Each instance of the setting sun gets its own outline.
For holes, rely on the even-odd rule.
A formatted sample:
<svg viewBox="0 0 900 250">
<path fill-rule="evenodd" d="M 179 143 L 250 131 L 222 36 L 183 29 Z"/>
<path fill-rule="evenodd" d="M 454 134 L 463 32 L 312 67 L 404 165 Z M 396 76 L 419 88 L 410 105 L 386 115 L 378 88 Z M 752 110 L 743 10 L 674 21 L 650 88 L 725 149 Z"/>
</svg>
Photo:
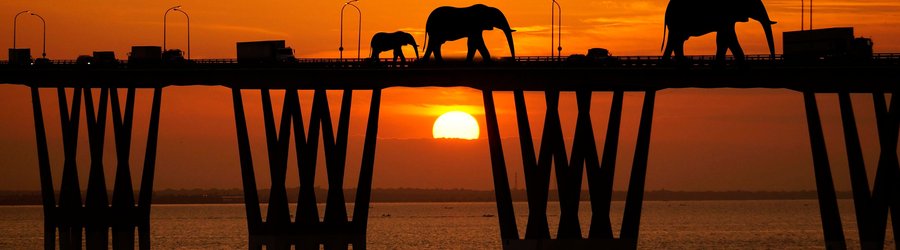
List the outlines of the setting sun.
<svg viewBox="0 0 900 250">
<path fill-rule="evenodd" d="M 467 113 L 459 111 L 452 111 L 444 114 L 437 118 L 433 127 L 433 137 L 437 139 L 439 138 L 454 139 L 464 139 L 471 140 L 478 139 L 479 135 L 479 128 L 477 122 L 474 117 Z"/>
</svg>

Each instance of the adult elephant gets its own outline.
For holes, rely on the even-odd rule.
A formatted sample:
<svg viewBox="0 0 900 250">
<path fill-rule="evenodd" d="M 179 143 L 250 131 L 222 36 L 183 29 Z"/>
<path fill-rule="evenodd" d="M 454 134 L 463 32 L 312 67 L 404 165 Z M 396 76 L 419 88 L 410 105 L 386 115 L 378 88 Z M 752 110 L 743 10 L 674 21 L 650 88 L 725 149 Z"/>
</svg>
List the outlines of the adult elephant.
<svg viewBox="0 0 900 250">
<path fill-rule="evenodd" d="M 375 34 L 371 40 L 371 47 L 372 53 L 371 58 L 376 61 L 379 59 L 379 53 L 386 51 L 393 50 L 393 61 L 396 62 L 398 57 L 404 62 L 406 61 L 402 51 L 402 47 L 408 45 L 413 46 L 417 60 L 419 57 L 418 46 L 414 38 L 411 34 L 401 31 L 391 33 L 381 32 Z"/>
<path fill-rule="evenodd" d="M 476 50 L 480 53 L 485 61 L 491 61 L 490 54 L 486 48 L 482 34 L 483 31 L 497 28 L 503 31 L 506 36 L 512 57 L 515 57 L 515 49 L 512 34 L 515 30 L 511 29 L 509 24 L 503 13 L 498 9 L 481 4 L 477 4 L 472 6 L 463 8 L 449 7 L 440 7 L 434 10 L 429 16 L 426 25 L 426 48 L 423 60 L 428 61 L 433 51 L 435 60 L 442 61 L 441 50 L 441 46 L 448 41 L 454 41 L 465 37 L 468 41 L 467 63 L 472 61 Z"/>
<path fill-rule="evenodd" d="M 665 20 L 663 42 L 665 48 L 663 59 L 668 60 L 674 50 L 676 60 L 684 60 L 683 46 L 688 37 L 704 35 L 716 31 L 716 41 L 717 45 L 716 60 L 720 62 L 724 62 L 726 51 L 730 49 L 736 60 L 740 62 L 744 60 L 744 54 L 736 36 L 735 27 L 736 22 L 747 22 L 750 18 L 760 22 L 765 33 L 771 57 L 774 59 L 775 54 L 772 30 L 772 25 L 776 23 L 769 18 L 766 9 L 761 0 L 670 0 L 665 15 Z M 666 27 L 670 30 L 667 43 L 665 37 Z"/>
</svg>

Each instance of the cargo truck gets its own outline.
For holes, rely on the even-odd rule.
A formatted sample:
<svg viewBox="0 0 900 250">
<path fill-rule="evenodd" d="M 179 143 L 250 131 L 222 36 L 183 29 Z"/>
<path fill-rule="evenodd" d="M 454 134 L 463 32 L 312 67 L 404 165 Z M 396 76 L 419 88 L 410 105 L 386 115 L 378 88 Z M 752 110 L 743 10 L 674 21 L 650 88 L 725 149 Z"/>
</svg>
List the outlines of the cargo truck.
<svg viewBox="0 0 900 250">
<path fill-rule="evenodd" d="M 858 61 L 871 59 L 873 54 L 873 43 L 870 38 L 854 37 L 854 31 L 852 27 L 839 27 L 835 28 L 816 29 L 801 31 L 792 31 L 783 33 L 783 57 L 786 62 L 809 61 Z"/>
<path fill-rule="evenodd" d="M 133 46 L 131 51 L 128 57 L 128 64 L 134 65 L 145 64 L 160 64 L 162 61 L 162 50 L 160 46 Z"/>
<path fill-rule="evenodd" d="M 30 65 L 33 61 L 29 48 L 10 48 L 8 52 L 8 63 L 12 65 Z"/>
<path fill-rule="evenodd" d="M 285 40 L 270 40 L 268 41 L 262 41 L 240 42 L 237 43 L 237 57 L 238 63 L 245 64 L 263 64 L 284 63 L 296 61 L 293 51 L 290 47 L 285 47 Z"/>
</svg>

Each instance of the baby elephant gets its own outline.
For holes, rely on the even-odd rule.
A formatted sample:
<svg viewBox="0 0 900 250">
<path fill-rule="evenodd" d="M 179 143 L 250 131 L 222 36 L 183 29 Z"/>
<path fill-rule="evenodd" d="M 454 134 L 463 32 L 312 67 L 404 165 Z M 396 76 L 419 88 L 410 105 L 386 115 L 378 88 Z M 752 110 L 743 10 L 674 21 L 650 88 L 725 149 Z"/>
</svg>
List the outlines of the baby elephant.
<svg viewBox="0 0 900 250">
<path fill-rule="evenodd" d="M 402 51 L 401 47 L 407 45 L 412 45 L 415 51 L 417 60 L 419 58 L 418 47 L 415 40 L 411 34 L 400 31 L 391 33 L 381 32 L 374 35 L 371 41 L 372 54 L 371 57 L 376 62 L 379 58 L 379 54 L 384 51 L 393 50 L 394 56 L 392 61 L 396 62 L 397 58 L 401 58 L 402 62 L 406 61 Z"/>
</svg>

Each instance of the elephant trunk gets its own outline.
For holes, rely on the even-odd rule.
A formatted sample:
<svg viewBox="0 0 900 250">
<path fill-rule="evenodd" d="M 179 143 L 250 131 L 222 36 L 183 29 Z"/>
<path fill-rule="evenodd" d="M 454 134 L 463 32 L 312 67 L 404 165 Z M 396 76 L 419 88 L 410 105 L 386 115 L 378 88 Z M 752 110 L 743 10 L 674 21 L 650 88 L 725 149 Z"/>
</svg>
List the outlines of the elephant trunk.
<svg viewBox="0 0 900 250">
<path fill-rule="evenodd" d="M 414 44 L 413 45 L 413 46 L 417 61 L 419 58 L 419 49 L 418 51 L 419 46 Z"/>
<path fill-rule="evenodd" d="M 772 27 L 773 22 L 767 20 L 761 22 L 765 33 L 770 54 L 770 57 L 773 61 L 775 58 L 775 51 Z"/>
<path fill-rule="evenodd" d="M 760 1 L 758 4 L 757 9 L 751 17 L 752 18 L 760 22 L 765 33 L 770 54 L 771 59 L 775 59 L 775 51 L 773 35 L 772 30 L 772 25 L 778 23 L 771 20 L 763 3 Z"/>
<path fill-rule="evenodd" d="M 512 33 L 516 30 L 508 29 L 504 31 L 507 39 L 511 55 L 514 61 L 515 59 L 515 48 Z"/>
</svg>

